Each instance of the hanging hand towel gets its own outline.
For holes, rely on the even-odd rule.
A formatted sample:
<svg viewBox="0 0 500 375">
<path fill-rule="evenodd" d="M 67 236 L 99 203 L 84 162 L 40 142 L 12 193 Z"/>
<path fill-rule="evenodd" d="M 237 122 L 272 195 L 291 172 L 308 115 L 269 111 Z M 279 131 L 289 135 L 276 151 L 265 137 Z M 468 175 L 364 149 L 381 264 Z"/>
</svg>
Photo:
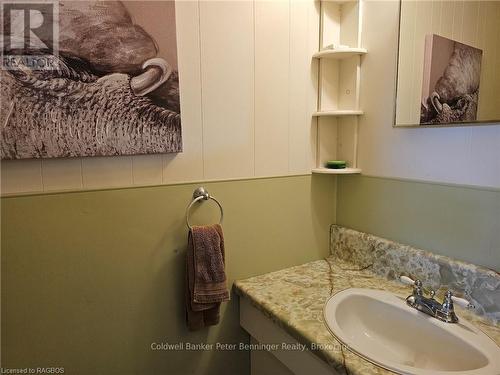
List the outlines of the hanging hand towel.
<svg viewBox="0 0 500 375">
<path fill-rule="evenodd" d="M 186 270 L 187 281 L 186 292 L 186 315 L 188 328 L 191 330 L 197 330 L 207 326 L 218 324 L 219 320 L 220 303 L 229 300 L 229 293 L 226 286 L 225 263 L 224 240 L 221 226 L 218 224 L 207 226 L 195 226 L 189 231 L 188 240 Z"/>
</svg>

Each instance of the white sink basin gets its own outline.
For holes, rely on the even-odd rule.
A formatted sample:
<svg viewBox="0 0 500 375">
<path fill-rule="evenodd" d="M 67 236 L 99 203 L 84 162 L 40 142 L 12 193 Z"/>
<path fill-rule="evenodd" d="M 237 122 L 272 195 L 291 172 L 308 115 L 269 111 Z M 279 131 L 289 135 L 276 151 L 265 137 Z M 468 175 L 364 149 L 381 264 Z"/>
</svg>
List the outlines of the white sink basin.
<svg viewBox="0 0 500 375">
<path fill-rule="evenodd" d="M 474 326 L 462 319 L 456 324 L 443 322 L 407 306 L 404 299 L 384 291 L 352 288 L 340 292 L 331 297 L 326 304 L 324 310 L 325 321 L 332 334 L 352 351 L 372 362 L 391 371 L 403 374 L 426 375 L 500 375 L 500 349 L 496 343 Z"/>
</svg>

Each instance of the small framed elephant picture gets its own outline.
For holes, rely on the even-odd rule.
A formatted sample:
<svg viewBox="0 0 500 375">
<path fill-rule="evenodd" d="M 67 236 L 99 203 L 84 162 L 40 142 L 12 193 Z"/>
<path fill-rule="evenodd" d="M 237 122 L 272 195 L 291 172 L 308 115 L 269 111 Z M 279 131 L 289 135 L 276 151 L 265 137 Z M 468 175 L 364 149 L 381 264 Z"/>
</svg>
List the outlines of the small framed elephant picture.
<svg viewBox="0 0 500 375">
<path fill-rule="evenodd" d="M 1 159 L 51 158 L 123 155 L 182 152 L 182 137 L 177 60 L 175 1 L 47 1 L 43 3 L 3 0 L 2 5 L 2 66 L 0 72 Z"/>
<path fill-rule="evenodd" d="M 482 50 L 435 34 L 428 34 L 425 40 L 425 47 L 422 92 L 422 101 L 420 117 L 420 124 L 445 124 L 459 122 L 475 122 L 477 118 L 481 72 Z"/>
<path fill-rule="evenodd" d="M 498 38 L 500 34 L 500 23 L 497 18 L 500 13 L 500 1 L 476 0 L 466 0 L 459 2 L 444 0 L 427 1 L 399 0 L 399 26 L 394 115 L 393 127 L 435 127 L 496 126 L 500 125 L 500 58 Z"/>
</svg>

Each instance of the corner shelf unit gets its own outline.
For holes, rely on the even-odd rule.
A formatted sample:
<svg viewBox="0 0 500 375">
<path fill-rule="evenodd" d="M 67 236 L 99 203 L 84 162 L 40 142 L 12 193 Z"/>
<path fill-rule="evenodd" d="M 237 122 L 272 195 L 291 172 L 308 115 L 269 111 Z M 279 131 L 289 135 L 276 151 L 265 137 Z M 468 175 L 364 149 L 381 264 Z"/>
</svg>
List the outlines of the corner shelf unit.
<svg viewBox="0 0 500 375">
<path fill-rule="evenodd" d="M 346 59 L 356 56 L 367 54 L 367 50 L 363 48 L 341 48 L 339 49 L 325 49 L 314 54 L 312 58 L 323 59 L 335 59 L 339 60 Z"/>
<path fill-rule="evenodd" d="M 313 170 L 312 168 L 312 173 L 319 174 L 333 174 L 337 175 L 348 174 L 359 174 L 361 173 L 361 169 L 355 168 L 333 169 L 325 168 L 314 168 Z"/>
<path fill-rule="evenodd" d="M 364 111 L 358 110 L 335 110 L 331 111 L 318 111 L 313 113 L 312 116 L 316 117 L 323 116 L 345 116 L 362 115 Z"/>
<path fill-rule="evenodd" d="M 362 172 L 357 166 L 358 116 L 363 115 L 363 111 L 359 108 L 360 98 L 361 59 L 368 51 L 361 45 L 362 26 L 363 0 L 321 0 L 319 4 L 320 20 L 319 51 L 311 57 L 317 61 L 318 83 L 317 111 L 312 114 L 317 123 L 317 139 L 316 168 L 312 169 L 312 173 L 333 174 L 357 174 Z M 328 160 L 346 160 L 349 168 L 341 169 L 322 168 Z"/>
</svg>

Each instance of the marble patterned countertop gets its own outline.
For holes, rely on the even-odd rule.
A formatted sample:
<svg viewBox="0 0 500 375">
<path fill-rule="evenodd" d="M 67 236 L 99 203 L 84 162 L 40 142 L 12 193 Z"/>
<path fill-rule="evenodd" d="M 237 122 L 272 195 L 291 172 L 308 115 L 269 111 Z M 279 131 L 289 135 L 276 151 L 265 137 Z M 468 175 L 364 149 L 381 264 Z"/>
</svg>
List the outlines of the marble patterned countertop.
<svg viewBox="0 0 500 375">
<path fill-rule="evenodd" d="M 411 288 L 397 281 L 391 281 L 373 272 L 370 266 L 361 270 L 354 265 L 332 257 L 317 261 L 235 282 L 235 290 L 242 298 L 247 298 L 260 310 L 299 342 L 310 347 L 313 342 L 320 348 L 313 352 L 329 364 L 340 374 L 360 375 L 383 374 L 392 373 L 373 364 L 348 350 L 340 344 L 326 328 L 323 317 L 323 307 L 331 295 L 348 288 L 368 288 L 389 291 L 404 298 L 411 293 Z M 456 306 L 456 311 L 458 316 L 469 321 L 500 345 L 500 328 L 492 321 L 473 314 Z"/>
</svg>

